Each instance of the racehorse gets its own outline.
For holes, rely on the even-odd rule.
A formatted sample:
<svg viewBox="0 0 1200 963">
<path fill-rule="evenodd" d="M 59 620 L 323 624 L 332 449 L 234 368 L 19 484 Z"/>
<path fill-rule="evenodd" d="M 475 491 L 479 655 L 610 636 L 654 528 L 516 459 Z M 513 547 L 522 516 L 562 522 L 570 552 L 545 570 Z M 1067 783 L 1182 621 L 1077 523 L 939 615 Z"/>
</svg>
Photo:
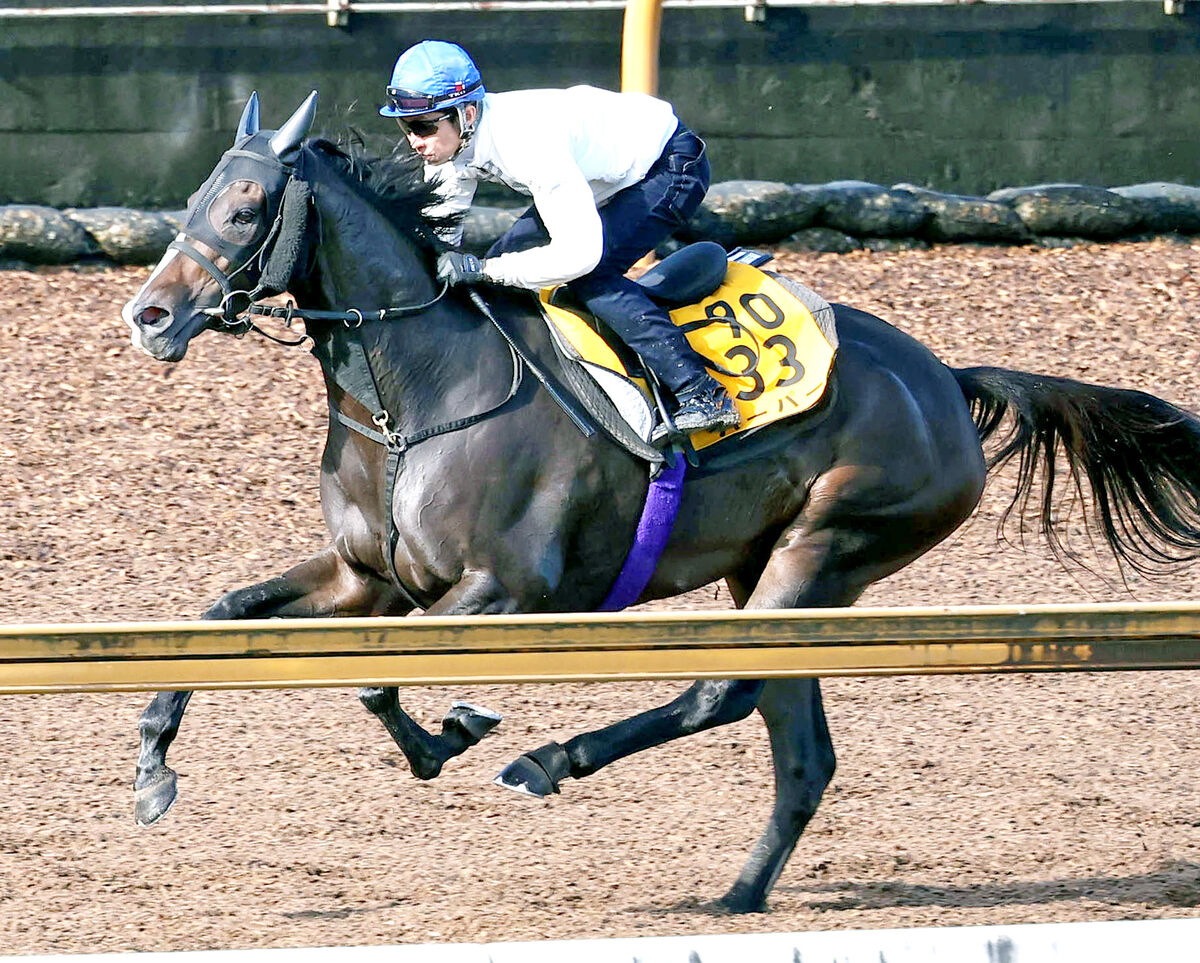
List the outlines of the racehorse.
<svg viewBox="0 0 1200 963">
<path fill-rule="evenodd" d="M 316 93 L 278 130 L 260 130 L 256 98 L 246 105 L 233 146 L 190 202 L 184 229 L 123 313 L 135 344 L 160 361 L 180 361 L 191 339 L 207 328 L 243 333 L 252 325 L 251 301 L 264 291 L 291 292 L 324 372 L 331 414 L 321 468 L 320 499 L 332 542 L 321 553 L 274 578 L 227 593 L 204 616 L 237 618 L 593 611 L 602 603 L 629 549 L 648 486 L 647 464 L 601 435 L 582 433 L 546 389 L 526 378 L 514 343 L 461 291 L 440 289 L 433 276 L 439 223 L 425 214 L 436 195 L 404 158 L 356 159 L 328 142 L 308 139 Z M 862 310 L 834 305 L 839 344 L 828 394 L 818 414 L 765 426 L 749 441 L 723 441 L 736 453 L 688 475 L 677 521 L 641 601 L 670 597 L 724 577 L 739 608 L 850 606 L 869 585 L 899 570 L 955 531 L 976 507 L 989 469 L 1016 457 L 1019 467 L 1013 506 L 1035 508 L 1042 532 L 1056 545 L 1055 511 L 1060 488 L 1091 489 L 1099 531 L 1118 560 L 1140 570 L 1200 555 L 1200 420 L 1151 394 L 992 367 L 951 369 L 911 337 Z M 760 712 L 769 732 L 776 784 L 775 804 L 764 833 L 720 905 L 731 911 L 760 911 L 834 772 L 835 758 L 816 679 L 699 681 L 671 702 L 598 730 L 534 749 L 503 772 L 501 782 L 541 796 L 637 751 Z M 428 779 L 496 725 L 496 714 L 456 702 L 438 735 L 426 731 L 402 711 L 395 687 L 372 687 L 358 693 L 399 745 L 417 778 Z M 140 719 L 141 744 L 135 780 L 136 816 L 143 825 L 162 817 L 176 797 L 176 777 L 165 760 L 191 693 L 162 692 Z M 491 289 L 486 301 L 549 374 L 558 364 L 533 299 L 523 292 Z"/>
</svg>

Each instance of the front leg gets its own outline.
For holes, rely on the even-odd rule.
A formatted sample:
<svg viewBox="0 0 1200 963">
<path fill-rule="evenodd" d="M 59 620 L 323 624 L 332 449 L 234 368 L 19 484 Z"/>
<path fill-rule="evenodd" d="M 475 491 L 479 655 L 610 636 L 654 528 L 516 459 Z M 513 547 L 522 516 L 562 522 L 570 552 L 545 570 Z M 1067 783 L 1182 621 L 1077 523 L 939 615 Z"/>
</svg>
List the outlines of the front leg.
<svg viewBox="0 0 1200 963">
<path fill-rule="evenodd" d="M 354 568 L 332 548 L 272 579 L 227 593 L 202 616 L 206 619 L 232 619 L 345 615 L 406 614 L 409 607 L 394 587 L 373 574 Z M 177 793 L 177 774 L 166 765 L 165 756 L 175 736 L 192 693 L 185 691 L 158 692 L 139 720 L 140 746 L 134 784 L 136 821 L 146 826 L 160 819 L 174 803 Z"/>
<path fill-rule="evenodd" d="M 501 714 L 464 702 L 455 702 L 443 721 L 442 734 L 434 736 L 410 717 L 400 706 L 397 687 L 365 687 L 359 690 L 360 702 L 380 720 L 404 755 L 414 776 L 426 780 L 437 777 L 446 761 L 476 744 L 502 720 Z M 500 582 L 489 572 L 470 572 L 426 611 L 425 615 L 450 615 L 495 614 L 516 611 L 516 602 Z"/>
<path fill-rule="evenodd" d="M 374 572 L 352 565 L 331 546 L 316 556 L 271 579 L 226 593 L 203 615 L 205 619 L 288 618 L 348 616 L 406 615 L 412 606 L 393 585 Z"/>
</svg>

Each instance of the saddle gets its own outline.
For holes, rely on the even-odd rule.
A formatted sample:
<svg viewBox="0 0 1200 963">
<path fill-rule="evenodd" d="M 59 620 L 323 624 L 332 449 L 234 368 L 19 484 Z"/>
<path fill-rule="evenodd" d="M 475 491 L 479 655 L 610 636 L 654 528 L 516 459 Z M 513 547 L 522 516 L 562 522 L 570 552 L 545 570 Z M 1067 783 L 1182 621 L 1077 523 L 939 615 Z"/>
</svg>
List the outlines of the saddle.
<svg viewBox="0 0 1200 963">
<path fill-rule="evenodd" d="M 728 253 L 716 242 L 702 241 L 684 247 L 650 269 L 637 281 L 655 302 L 663 306 L 732 397 L 742 419 L 738 427 L 727 431 L 693 433 L 688 440 L 697 451 L 813 408 L 823 397 L 838 343 L 833 311 L 825 300 L 803 285 L 759 268 L 770 256 L 740 248 Z M 542 290 L 538 299 L 562 365 L 564 378 L 599 425 L 617 443 L 653 464 L 662 461 L 662 453 L 648 443 L 658 416 L 654 388 L 637 356 L 569 294 L 565 286 Z"/>
</svg>

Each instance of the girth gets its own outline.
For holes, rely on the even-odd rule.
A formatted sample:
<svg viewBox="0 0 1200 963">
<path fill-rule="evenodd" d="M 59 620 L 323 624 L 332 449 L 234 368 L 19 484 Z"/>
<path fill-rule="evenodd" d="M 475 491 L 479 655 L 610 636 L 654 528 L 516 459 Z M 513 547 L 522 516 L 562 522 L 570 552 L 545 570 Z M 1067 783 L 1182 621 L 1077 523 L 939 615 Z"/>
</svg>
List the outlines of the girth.
<svg viewBox="0 0 1200 963">
<path fill-rule="evenodd" d="M 335 385 L 371 413 L 371 427 L 344 413 L 330 402 L 330 417 L 355 433 L 387 448 L 383 505 L 387 515 L 388 535 L 385 551 L 389 571 L 396 585 L 413 605 L 417 605 L 403 585 L 395 564 L 395 553 L 400 536 L 393 516 L 393 499 L 402 457 L 408 449 L 423 441 L 470 427 L 496 414 L 516 396 L 522 384 L 524 372 L 527 368 L 585 436 L 590 437 L 596 430 L 587 413 L 528 352 L 491 310 L 478 292 L 470 289 L 471 300 L 501 335 L 509 351 L 513 370 L 512 380 L 504 398 L 486 409 L 437 425 L 406 434 L 397 431 L 382 398 L 368 352 L 362 338 L 363 324 L 347 325 L 351 352 L 334 359 L 329 341 L 313 343 L 313 351 Z M 301 310 L 297 314 L 310 317 L 317 313 Z"/>
</svg>

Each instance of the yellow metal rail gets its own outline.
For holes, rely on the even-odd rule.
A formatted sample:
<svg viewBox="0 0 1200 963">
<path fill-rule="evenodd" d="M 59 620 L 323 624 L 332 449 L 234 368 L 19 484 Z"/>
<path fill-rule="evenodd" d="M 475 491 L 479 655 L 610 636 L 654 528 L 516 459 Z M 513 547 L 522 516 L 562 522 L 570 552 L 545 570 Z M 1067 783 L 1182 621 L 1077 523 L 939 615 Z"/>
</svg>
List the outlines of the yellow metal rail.
<svg viewBox="0 0 1200 963">
<path fill-rule="evenodd" d="M 776 612 L 642 613 L 599 615 L 71 624 L 0 626 L 0 693 L 339 686 L 370 684 L 459 684 L 721 678 L 760 678 L 1133 669 L 1200 668 L 1200 604 L 1134 605 L 785 610 Z"/>
</svg>

